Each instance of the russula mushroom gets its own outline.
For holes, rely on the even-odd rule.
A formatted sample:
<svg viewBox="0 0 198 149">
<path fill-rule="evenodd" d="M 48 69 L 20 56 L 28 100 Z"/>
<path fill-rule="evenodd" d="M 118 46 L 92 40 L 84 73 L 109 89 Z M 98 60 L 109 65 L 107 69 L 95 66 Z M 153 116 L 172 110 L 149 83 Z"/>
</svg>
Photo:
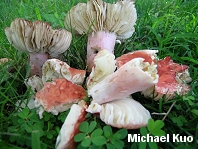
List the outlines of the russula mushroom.
<svg viewBox="0 0 198 149">
<path fill-rule="evenodd" d="M 93 65 L 92 70 L 88 78 L 87 79 L 87 89 L 89 90 L 95 85 L 101 81 L 106 77 L 113 73 L 115 71 L 116 67 L 115 63 L 116 63 L 114 54 L 113 54 L 107 50 L 103 49 L 104 50 L 99 51 L 95 57 L 94 60 L 94 67 Z"/>
<path fill-rule="evenodd" d="M 136 10 L 133 2 L 128 0 L 120 0 L 112 4 L 104 2 L 101 0 L 90 0 L 86 3 L 79 3 L 70 10 L 67 14 L 65 20 L 65 27 L 69 30 L 70 24 L 76 33 L 83 34 L 89 33 L 88 37 L 87 48 L 87 61 L 88 69 L 90 72 L 93 65 L 93 60 L 95 56 L 100 50 L 105 49 L 113 53 L 116 39 L 125 39 L 131 37 L 135 30 L 134 26 L 137 18 Z"/>
<path fill-rule="evenodd" d="M 74 149 L 75 147 L 74 137 L 79 131 L 78 126 L 79 128 L 80 123 L 82 123 L 85 119 L 86 112 L 85 110 L 87 107 L 85 102 L 83 101 L 81 101 L 77 104 L 73 104 L 71 107 L 70 111 L 65 120 L 63 125 L 62 126 L 59 134 L 56 141 L 56 149 Z"/>
<path fill-rule="evenodd" d="M 108 76 L 101 81 L 90 89 L 87 94 L 93 98 L 92 102 L 95 102 L 99 104 L 105 103 L 120 98 L 120 99 L 130 95 L 131 94 L 136 92 L 145 90 L 151 87 L 158 82 L 158 78 L 156 65 L 152 62 L 151 64 L 147 62 L 146 61 L 145 63 L 143 58 L 135 58 L 125 64 L 112 74 Z"/>
<path fill-rule="evenodd" d="M 140 51 L 136 51 L 129 53 L 125 54 L 121 56 L 116 59 L 116 63 L 118 67 L 119 68 L 126 63 L 131 60 L 138 57 L 141 57 L 145 59 L 144 61 L 149 63 L 153 62 L 157 64 L 157 72 L 159 76 L 158 83 L 151 87 L 141 92 L 146 97 L 153 98 L 156 100 L 158 100 L 163 97 L 166 100 L 173 98 L 175 95 L 175 93 L 182 95 L 186 94 L 190 89 L 189 85 L 187 85 L 191 80 L 190 75 L 188 69 L 189 67 L 185 65 L 180 65 L 176 63 L 175 63 L 168 57 L 165 58 L 160 60 L 157 59 L 157 50 L 138 50 Z"/>
<path fill-rule="evenodd" d="M 108 125 L 110 125 L 114 127 L 121 128 L 132 129 L 136 129 L 147 125 L 148 121 L 151 117 L 149 111 L 144 108 L 141 104 L 130 97 L 126 97 L 124 98 L 112 101 L 111 102 L 100 105 L 98 103 L 94 103 L 90 104 L 86 111 L 92 113 L 99 113 L 100 117 L 100 119 Z"/>
<path fill-rule="evenodd" d="M 41 119 L 44 111 L 50 112 L 55 115 L 56 115 L 60 112 L 66 111 L 68 109 L 72 106 L 72 104 L 79 102 L 80 100 L 85 98 L 86 96 L 86 91 L 82 86 L 74 84 L 71 82 L 65 79 L 61 78 L 57 79 L 55 79 L 51 82 L 46 82 L 41 90 L 36 93 L 35 100 L 35 106 L 40 108 L 39 109 L 38 112 Z"/>
<path fill-rule="evenodd" d="M 61 53 L 65 52 L 68 48 L 70 45 L 72 36 L 71 33 L 64 29 L 59 29 L 53 30 L 50 24 L 49 24 L 45 22 L 37 21 L 33 22 L 26 20 L 18 18 L 11 22 L 11 23 L 10 27 L 6 27 L 5 29 L 5 33 L 7 37 L 9 42 L 18 50 L 24 52 L 30 53 L 30 63 L 31 67 L 30 76 L 35 75 L 37 75 L 41 77 L 41 72 L 43 63 L 49 58 L 52 58 L 59 57 Z"/>
<path fill-rule="evenodd" d="M 158 83 L 154 86 L 150 88 L 143 91 L 142 92 L 145 97 L 149 97 L 155 99 L 155 100 L 159 100 L 160 98 L 164 98 L 165 100 L 172 99 L 176 94 L 180 95 L 184 95 L 185 94 L 190 90 L 190 86 L 187 83 L 191 82 L 192 78 L 191 80 L 190 75 L 188 69 L 189 67 L 186 65 L 181 65 L 173 62 L 170 57 L 165 57 L 165 58 L 160 60 L 157 62 L 158 66 L 158 71 L 159 79 Z"/>
<path fill-rule="evenodd" d="M 85 70 L 81 70 L 70 67 L 66 62 L 61 61 L 57 59 L 48 59 L 44 64 L 42 68 L 42 80 L 44 84 L 46 82 L 52 80 L 56 78 L 64 78 L 73 83 L 81 85 L 83 82 L 85 78 L 86 71 Z"/>
<path fill-rule="evenodd" d="M 85 76 L 85 70 L 80 70 L 73 68 L 71 68 L 68 64 L 57 59 L 48 59 L 43 65 L 42 71 L 43 73 L 42 78 L 38 77 L 39 76 L 34 75 L 28 78 L 25 82 L 26 86 L 28 87 L 30 86 L 34 94 L 32 94 L 31 100 L 34 100 L 35 96 L 36 93 L 37 97 L 37 99 L 35 103 L 36 107 L 39 107 L 40 114 L 39 112 L 40 117 L 42 117 L 42 112 L 45 110 L 49 112 L 55 113 L 60 111 L 61 113 L 61 107 L 63 111 L 64 110 L 70 107 L 72 103 L 67 102 L 68 98 L 73 99 L 73 102 L 77 101 L 81 99 L 81 97 L 83 98 L 86 93 L 84 89 L 80 86 L 78 86 L 78 85 L 83 83 Z M 59 92 L 60 89 L 60 95 L 58 94 L 54 94 L 52 93 Z M 79 99 L 77 98 L 78 92 L 80 92 L 79 97 L 80 95 Z M 61 85 L 61 80 L 57 80 L 59 79 L 63 79 L 63 81 Z M 54 112 L 53 110 L 53 106 L 55 107 Z M 51 98 L 57 98 L 52 100 L 51 99 Z M 64 103 L 64 106 L 60 105 Z M 64 87 L 63 89 L 64 85 L 66 85 L 65 88 Z M 60 101 L 58 101 L 59 99 L 60 97 Z M 65 98 L 65 102 L 64 100 L 63 98 Z"/>
<path fill-rule="evenodd" d="M 153 61 L 154 63 L 156 59 L 157 61 L 157 56 L 158 50 L 137 50 L 139 51 L 135 51 L 125 54 L 121 55 L 120 57 L 116 58 L 116 64 L 118 68 L 119 68 L 126 63 L 131 60 L 135 58 L 144 58 L 144 62 L 147 62 L 151 64 Z"/>
</svg>

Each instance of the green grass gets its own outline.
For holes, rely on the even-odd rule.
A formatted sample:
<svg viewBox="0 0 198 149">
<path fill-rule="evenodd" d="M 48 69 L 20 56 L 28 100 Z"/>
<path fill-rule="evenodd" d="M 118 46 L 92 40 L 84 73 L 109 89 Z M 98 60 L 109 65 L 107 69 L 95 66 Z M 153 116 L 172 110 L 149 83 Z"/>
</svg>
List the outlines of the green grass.
<svg viewBox="0 0 198 149">
<path fill-rule="evenodd" d="M 168 134 L 180 134 L 184 136 L 193 136 L 194 140 L 192 143 L 186 143 L 172 142 L 158 143 L 158 148 L 175 148 L 179 149 L 188 148 L 194 149 L 198 148 L 198 59 L 198 0 L 136 0 L 136 7 L 138 15 L 138 19 L 135 27 L 136 31 L 133 36 L 121 44 L 116 44 L 115 51 L 116 57 L 131 51 L 143 49 L 155 49 L 159 50 L 158 57 L 163 58 L 170 55 L 174 61 L 181 64 L 189 65 L 192 81 L 190 84 L 191 90 L 186 96 L 177 96 L 172 100 L 166 102 L 162 100 L 157 102 L 143 98 L 139 93 L 134 94 L 134 98 L 143 104 L 151 113 L 155 112 L 158 113 L 167 112 L 172 104 L 175 103 L 169 114 L 164 121 L 164 125 L 163 130 Z M 10 45 L 4 33 L 4 28 L 10 25 L 11 21 L 17 18 L 24 18 L 32 21 L 37 20 L 47 21 L 52 24 L 54 28 L 63 28 L 63 19 L 69 9 L 79 2 L 85 2 L 85 0 L 73 0 L 69 1 L 59 0 L 34 1 L 30 0 L 1 0 L 0 5 L 0 24 L 1 28 L 0 33 L 0 58 L 6 57 L 12 60 L 0 66 L 0 146 L 6 148 L 35 148 L 34 143 L 41 144 L 40 148 L 54 148 L 56 138 L 63 121 L 68 111 L 63 113 L 56 117 L 45 112 L 44 119 L 39 120 L 35 111 L 24 111 L 25 117 L 18 115 L 16 111 L 21 108 L 14 105 L 17 100 L 22 100 L 29 99 L 31 95 L 30 89 L 27 89 L 24 83 L 24 79 L 28 78 L 29 68 L 27 61 L 28 57 L 27 54 L 19 52 Z M 86 36 L 79 36 L 73 35 L 72 44 L 65 54 L 64 59 L 70 66 L 81 69 L 85 69 L 86 65 L 85 61 L 86 57 Z M 154 120 L 161 120 L 165 116 L 157 115 L 151 115 Z M 125 148 L 131 148 L 132 143 L 128 143 L 125 139 Z M 129 130 L 130 134 L 140 133 L 140 130 Z M 104 126 L 97 118 L 98 125 Z M 34 130 L 40 130 L 39 134 Z"/>
</svg>

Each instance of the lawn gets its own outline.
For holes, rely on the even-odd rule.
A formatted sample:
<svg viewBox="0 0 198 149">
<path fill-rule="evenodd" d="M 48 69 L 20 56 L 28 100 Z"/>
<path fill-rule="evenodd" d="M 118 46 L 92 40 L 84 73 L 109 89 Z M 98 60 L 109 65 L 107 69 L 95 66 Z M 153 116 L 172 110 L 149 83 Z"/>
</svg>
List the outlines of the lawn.
<svg viewBox="0 0 198 149">
<path fill-rule="evenodd" d="M 128 130 L 128 132 L 124 129 L 118 129 L 107 126 L 95 116 L 88 114 L 86 121 L 91 125 L 96 125 L 95 129 L 105 127 L 108 132 L 117 133 L 123 135 L 118 142 L 117 146 L 121 148 L 132 149 L 138 148 L 142 149 L 149 148 L 155 148 L 198 149 L 198 54 L 198 0 L 136 0 L 135 4 L 136 6 L 138 17 L 135 27 L 135 32 L 131 37 L 120 44 L 118 42 L 115 47 L 115 56 L 117 57 L 125 53 L 137 50 L 147 49 L 158 50 L 158 58 L 162 59 L 169 55 L 175 63 L 188 65 L 191 79 L 193 80 L 189 83 L 191 90 L 184 96 L 176 95 L 173 99 L 166 101 L 163 98 L 158 101 L 144 98 L 140 93 L 136 93 L 132 96 L 149 110 L 154 121 L 149 121 L 149 126 L 134 130 Z M 24 109 L 20 107 L 22 101 L 28 101 L 32 94 L 30 88 L 27 88 L 24 82 L 28 77 L 30 69 L 28 62 L 28 54 L 17 51 L 8 41 L 4 32 L 4 28 L 8 27 L 15 18 L 22 18 L 32 21 L 39 20 L 49 22 L 55 28 L 64 28 L 64 17 L 71 8 L 79 2 L 86 2 L 86 0 L 48 0 L 44 1 L 40 0 L 35 1 L 29 0 L 1 0 L 0 3 L 0 58 L 9 58 L 8 62 L 0 65 L 0 148 L 10 148 L 14 149 L 27 148 L 39 149 L 50 148 L 55 148 L 56 138 L 65 119 L 69 111 L 64 112 L 56 116 L 46 112 L 44 114 L 44 118 L 40 120 L 35 109 L 31 110 L 26 107 Z M 72 67 L 80 69 L 86 69 L 86 35 L 79 36 L 73 34 L 72 42 L 69 48 L 64 54 L 64 60 Z M 159 135 L 152 130 L 151 127 L 158 132 L 164 132 L 169 135 L 178 134 L 184 137 L 192 136 L 194 141 L 177 141 L 173 142 L 172 140 L 158 143 L 133 143 L 127 141 L 126 132 L 130 134 L 139 134 L 143 135 L 150 134 L 155 136 Z M 166 117 L 158 113 L 167 113 Z M 114 0 L 104 0 L 112 3 Z M 106 148 L 102 143 L 100 148 Z M 15 103 L 20 100 L 18 107 Z M 95 148 L 91 144 L 89 148 Z M 83 123 L 82 127 L 87 124 Z M 95 145 L 98 143 L 92 143 Z"/>
</svg>

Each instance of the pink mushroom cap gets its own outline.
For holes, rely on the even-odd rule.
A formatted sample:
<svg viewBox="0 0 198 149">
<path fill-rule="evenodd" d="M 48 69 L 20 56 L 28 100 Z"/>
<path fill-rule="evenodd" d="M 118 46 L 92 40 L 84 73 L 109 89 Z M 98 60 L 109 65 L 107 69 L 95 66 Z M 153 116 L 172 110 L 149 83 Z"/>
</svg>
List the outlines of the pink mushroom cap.
<svg viewBox="0 0 198 149">
<path fill-rule="evenodd" d="M 153 87 L 144 91 L 143 92 L 144 96 L 154 98 L 155 100 L 159 100 L 160 98 L 165 97 L 164 99 L 166 100 L 171 99 L 174 97 L 175 97 L 175 93 L 182 95 L 186 94 L 190 89 L 190 87 L 187 83 L 191 82 L 190 73 L 189 75 L 188 68 L 190 68 L 186 65 L 182 65 L 172 62 L 174 61 L 170 59 L 172 58 L 168 56 L 161 60 L 159 60 L 156 62 L 158 65 L 158 71 L 159 79 L 157 84 Z"/>
<path fill-rule="evenodd" d="M 156 55 L 155 54 L 159 51 L 153 50 L 140 50 L 132 52 L 131 52 L 123 55 L 117 58 L 116 61 L 117 67 L 119 68 L 126 63 L 131 60 L 135 58 L 144 58 L 144 62 L 147 62 L 151 64 L 154 58 L 156 58 Z"/>
<path fill-rule="evenodd" d="M 78 102 L 86 97 L 86 91 L 82 86 L 74 84 L 71 82 L 65 79 L 55 79 L 51 82 L 46 82 L 41 90 L 36 93 L 35 102 L 36 107 L 40 107 L 39 112 L 40 117 L 42 118 L 42 114 L 44 110 L 53 114 L 56 115 L 60 112 L 61 112 L 65 111 L 71 107 L 73 103 L 77 103 Z"/>
</svg>

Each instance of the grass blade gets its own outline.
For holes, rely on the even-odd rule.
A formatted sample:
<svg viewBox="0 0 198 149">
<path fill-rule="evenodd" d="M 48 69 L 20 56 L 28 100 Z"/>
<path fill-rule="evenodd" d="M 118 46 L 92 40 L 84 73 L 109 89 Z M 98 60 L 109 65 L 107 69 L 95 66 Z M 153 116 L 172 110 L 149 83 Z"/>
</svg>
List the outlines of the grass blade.
<svg viewBox="0 0 198 149">
<path fill-rule="evenodd" d="M 32 140 L 32 149 L 41 149 L 40 142 L 40 135 L 38 130 L 34 130 L 33 132 L 32 130 L 31 142 Z"/>
</svg>

